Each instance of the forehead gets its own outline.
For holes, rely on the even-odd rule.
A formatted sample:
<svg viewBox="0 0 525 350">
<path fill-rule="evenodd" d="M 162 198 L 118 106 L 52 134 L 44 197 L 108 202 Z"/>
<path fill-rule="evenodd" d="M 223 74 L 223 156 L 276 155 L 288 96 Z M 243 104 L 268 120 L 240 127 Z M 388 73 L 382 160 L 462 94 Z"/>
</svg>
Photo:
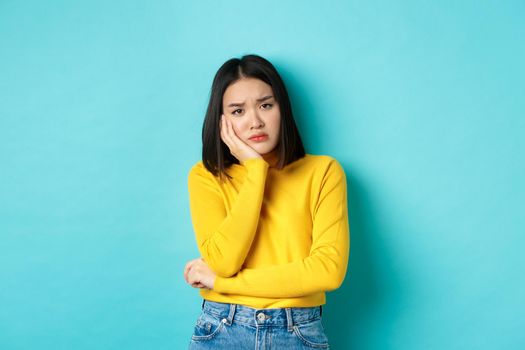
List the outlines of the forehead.
<svg viewBox="0 0 525 350">
<path fill-rule="evenodd" d="M 225 91 L 223 97 L 223 103 L 234 102 L 243 102 L 249 99 L 255 99 L 263 97 L 269 95 L 273 95 L 272 87 L 261 80 L 254 78 L 242 78 L 229 85 Z"/>
</svg>

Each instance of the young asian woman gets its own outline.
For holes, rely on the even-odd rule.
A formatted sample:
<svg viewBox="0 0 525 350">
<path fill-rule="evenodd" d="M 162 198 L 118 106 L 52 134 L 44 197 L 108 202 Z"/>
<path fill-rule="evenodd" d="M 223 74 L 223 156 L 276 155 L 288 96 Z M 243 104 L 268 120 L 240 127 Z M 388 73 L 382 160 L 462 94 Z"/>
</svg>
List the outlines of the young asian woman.
<svg viewBox="0 0 525 350">
<path fill-rule="evenodd" d="M 190 341 L 190 349 L 292 349 L 330 348 L 322 323 L 322 307 L 326 302 L 326 292 L 339 288 L 346 275 L 350 245 L 345 172 L 334 157 L 306 153 L 293 116 L 291 104 L 284 82 L 275 68 L 268 60 L 255 54 L 227 60 L 219 69 L 214 78 L 202 133 L 202 159 L 189 170 L 188 183 L 191 217 L 200 257 L 187 263 L 184 270 L 185 282 L 198 289 L 203 300 L 202 309 Z"/>
</svg>

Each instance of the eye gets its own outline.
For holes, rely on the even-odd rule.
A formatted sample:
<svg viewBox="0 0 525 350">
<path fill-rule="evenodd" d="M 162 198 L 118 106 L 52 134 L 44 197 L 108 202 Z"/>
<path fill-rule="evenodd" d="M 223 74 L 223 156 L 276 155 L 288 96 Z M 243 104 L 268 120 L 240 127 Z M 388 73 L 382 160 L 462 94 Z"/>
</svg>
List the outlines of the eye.
<svg viewBox="0 0 525 350">
<path fill-rule="evenodd" d="M 264 104 L 263 104 L 260 106 L 264 108 L 262 109 L 270 109 L 273 105 L 274 104 L 266 103 Z"/>
<path fill-rule="evenodd" d="M 242 112 L 242 109 L 235 109 L 237 110 L 233 110 L 231 113 L 232 115 L 236 115 Z"/>
</svg>

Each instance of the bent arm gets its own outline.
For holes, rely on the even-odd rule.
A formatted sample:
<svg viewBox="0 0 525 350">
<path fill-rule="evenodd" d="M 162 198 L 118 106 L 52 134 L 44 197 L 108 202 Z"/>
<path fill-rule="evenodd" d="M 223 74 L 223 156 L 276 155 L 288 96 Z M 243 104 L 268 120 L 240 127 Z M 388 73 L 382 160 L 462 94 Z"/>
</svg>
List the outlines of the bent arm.
<svg viewBox="0 0 525 350">
<path fill-rule="evenodd" d="M 188 177 L 188 185 L 191 216 L 199 251 L 204 260 L 218 276 L 229 277 L 238 272 L 244 261 L 250 249 L 257 228 L 264 192 L 266 176 L 269 165 L 264 159 L 255 158 L 240 162 L 246 169 L 247 173 L 238 195 L 229 212 L 228 213 L 216 179 L 203 167 L 192 167 Z"/>
<path fill-rule="evenodd" d="M 213 290 L 220 293 L 229 293 L 260 297 L 273 297 L 277 298 L 298 297 L 324 291 L 330 291 L 338 288 L 342 283 L 346 275 L 350 244 L 347 204 L 346 178 L 343 170 L 337 162 L 333 162 L 325 175 L 318 202 L 314 211 L 314 220 L 312 232 L 312 244 L 309 256 L 301 260 L 279 265 L 257 268 L 245 268 L 238 272 L 235 276 L 228 278 L 217 276 Z"/>
</svg>

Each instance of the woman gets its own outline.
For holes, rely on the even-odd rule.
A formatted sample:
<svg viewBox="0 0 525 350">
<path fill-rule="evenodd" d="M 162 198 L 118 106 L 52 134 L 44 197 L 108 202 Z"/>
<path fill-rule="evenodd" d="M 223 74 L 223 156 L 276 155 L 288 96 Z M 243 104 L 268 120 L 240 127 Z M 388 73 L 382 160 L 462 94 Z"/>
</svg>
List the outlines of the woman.
<svg viewBox="0 0 525 350">
<path fill-rule="evenodd" d="M 201 258 L 187 262 L 184 272 L 186 282 L 199 290 L 204 300 L 190 343 L 190 349 L 293 349 L 330 348 L 321 322 L 322 306 L 326 301 L 325 292 L 337 289 L 343 281 L 346 273 L 349 250 L 349 233 L 345 174 L 339 163 L 331 157 L 306 154 L 292 114 L 291 104 L 283 82 L 273 65 L 260 56 L 248 55 L 238 59 L 230 59 L 221 66 L 214 79 L 203 128 L 203 159 L 191 168 L 188 177 L 191 217 Z"/>
</svg>

